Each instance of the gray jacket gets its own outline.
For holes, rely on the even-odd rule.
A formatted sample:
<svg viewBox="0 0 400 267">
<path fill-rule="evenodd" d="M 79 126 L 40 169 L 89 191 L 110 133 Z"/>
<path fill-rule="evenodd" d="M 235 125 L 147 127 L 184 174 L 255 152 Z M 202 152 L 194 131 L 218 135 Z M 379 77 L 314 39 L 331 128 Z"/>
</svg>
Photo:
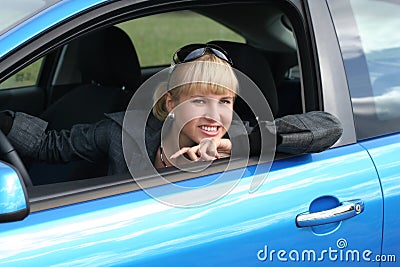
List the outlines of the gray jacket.
<svg viewBox="0 0 400 267">
<path fill-rule="evenodd" d="M 56 130 L 45 131 L 48 123 L 40 119 L 21 112 L 12 113 L 14 123 L 7 137 L 21 156 L 32 158 L 52 163 L 61 162 L 67 162 L 77 159 L 82 159 L 92 162 L 102 159 L 107 158 L 109 163 L 108 174 L 120 174 L 128 171 L 125 161 L 122 144 L 122 125 L 125 112 L 107 114 L 105 119 L 93 124 L 76 124 L 69 130 L 54 131 Z M 342 130 L 340 122 L 329 113 L 316 111 L 303 114 L 285 116 L 274 120 L 279 141 L 276 151 L 293 154 L 319 152 L 332 146 L 341 136 Z M 129 162 L 134 162 L 138 169 L 145 162 L 143 158 L 148 156 L 153 163 L 160 143 L 162 122 L 151 115 L 146 125 L 145 139 L 147 154 L 137 149 L 131 149 Z M 132 139 L 134 145 L 137 134 L 130 130 L 129 135 Z M 256 134 L 259 128 L 253 129 L 249 128 L 250 135 Z M 260 123 L 258 127 L 268 127 L 266 123 Z M 144 117 L 139 111 L 137 118 Z M 252 148 L 260 145 L 252 143 Z"/>
</svg>

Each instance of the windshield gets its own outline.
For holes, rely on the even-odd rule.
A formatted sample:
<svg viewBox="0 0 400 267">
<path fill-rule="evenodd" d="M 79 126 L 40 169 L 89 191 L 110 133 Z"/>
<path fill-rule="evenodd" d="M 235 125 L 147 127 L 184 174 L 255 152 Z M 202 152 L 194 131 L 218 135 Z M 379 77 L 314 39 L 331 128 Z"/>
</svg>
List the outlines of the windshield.
<svg viewBox="0 0 400 267">
<path fill-rule="evenodd" d="M 0 17 L 0 34 L 2 34 L 10 29 L 16 25 L 17 25 L 52 5 L 60 1 L 61 0 L 1 0 Z"/>
</svg>

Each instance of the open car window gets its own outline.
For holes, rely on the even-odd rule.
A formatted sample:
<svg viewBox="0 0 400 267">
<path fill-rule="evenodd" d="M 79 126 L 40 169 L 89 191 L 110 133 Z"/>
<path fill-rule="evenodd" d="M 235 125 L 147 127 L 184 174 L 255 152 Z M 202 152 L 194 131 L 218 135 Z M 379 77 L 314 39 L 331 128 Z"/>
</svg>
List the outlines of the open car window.
<svg viewBox="0 0 400 267">
<path fill-rule="evenodd" d="M 32 68 L 39 69 L 37 81 L 29 85 L 34 91 L 46 92 L 40 102 L 30 101 L 30 106 L 36 106 L 34 115 L 48 121 L 48 129 L 56 130 L 67 129 L 78 123 L 94 123 L 104 118 L 104 113 L 113 113 L 125 110 L 131 98 L 139 86 L 160 69 L 150 72 L 143 70 L 149 67 L 170 66 L 173 52 L 184 44 L 213 42 L 231 51 L 235 67 L 244 66 L 241 71 L 256 83 L 269 103 L 269 108 L 275 117 L 304 113 L 306 97 L 312 102 L 314 97 L 303 91 L 304 83 L 312 84 L 313 71 L 309 70 L 308 53 L 303 44 L 298 47 L 296 41 L 308 38 L 302 32 L 296 12 L 287 7 L 275 6 L 266 4 L 242 6 L 239 4 L 230 6 L 223 5 L 210 8 L 204 7 L 143 16 L 113 23 L 94 30 L 87 34 L 76 37 L 53 50 L 38 61 L 16 74 L 23 73 L 23 77 L 32 75 Z M 84 198 L 92 197 L 84 193 L 95 188 L 105 188 L 99 195 L 106 195 L 117 190 L 127 191 L 140 188 L 132 183 L 130 175 L 109 175 L 108 157 L 104 157 L 97 162 L 87 162 L 81 160 L 65 163 L 55 164 L 32 160 L 27 161 L 28 170 L 36 185 L 29 190 L 33 203 L 38 200 L 38 210 L 51 203 L 43 204 L 43 199 L 52 199 L 70 195 L 82 194 Z M 230 160 L 222 159 L 217 161 L 200 173 L 183 173 L 170 168 L 161 172 L 178 181 L 224 171 Z M 248 105 L 238 99 L 234 110 L 242 120 L 254 125 L 258 119 L 256 115 L 249 113 Z M 234 162 L 229 168 L 237 168 L 258 163 L 258 157 L 248 160 Z M 251 16 L 244 20 L 237 20 L 234 15 L 243 14 L 243 8 Z M 10 109 L 31 113 L 22 106 Z M 149 177 L 149 186 L 158 184 Z M 139 59 L 134 65 L 131 59 L 135 56 Z M 26 102 L 26 96 L 21 95 L 21 103 Z M 0 84 L 6 88 L 9 80 Z M 93 37 L 95 32 L 104 34 Z M 64 203 L 76 201 L 72 198 Z M 108 43 L 100 40 L 113 40 Z M 127 38 L 123 43 L 119 41 Z M 40 63 L 40 68 L 35 67 Z"/>
</svg>

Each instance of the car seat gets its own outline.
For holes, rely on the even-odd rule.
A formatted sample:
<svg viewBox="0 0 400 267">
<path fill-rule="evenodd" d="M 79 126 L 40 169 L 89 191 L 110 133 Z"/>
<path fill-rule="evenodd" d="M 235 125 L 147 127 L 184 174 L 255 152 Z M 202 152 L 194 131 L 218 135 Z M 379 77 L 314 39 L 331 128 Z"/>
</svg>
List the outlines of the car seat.
<svg viewBox="0 0 400 267">
<path fill-rule="evenodd" d="M 51 105 L 40 117 L 49 122 L 48 129 L 69 129 L 74 125 L 80 123 L 93 123 L 105 118 L 103 113 L 110 113 L 125 110 L 130 98 L 141 83 L 141 71 L 137 55 L 132 42 L 127 34 L 119 28 L 112 26 L 86 35 L 73 41 L 69 45 L 76 46 L 78 59 L 76 59 L 82 81 L 81 85 L 77 86 Z M 107 174 L 107 159 L 101 162 L 91 163 L 83 160 L 79 160 L 67 163 L 51 164 L 35 161 L 27 164 L 34 185 L 53 183 L 100 176 Z"/>
<path fill-rule="evenodd" d="M 49 122 L 49 129 L 70 129 L 72 125 L 79 123 L 89 123 L 98 121 L 103 118 L 104 113 L 123 111 L 129 101 L 131 96 L 140 84 L 141 78 L 141 71 L 137 55 L 132 42 L 127 34 L 119 28 L 112 26 L 89 34 L 78 39 L 69 44 L 77 47 L 77 65 L 81 76 L 82 82 L 79 86 L 75 87 L 54 103 L 50 105 L 40 117 Z"/>
<path fill-rule="evenodd" d="M 278 112 L 278 100 L 276 88 L 269 63 L 263 54 L 255 48 L 247 44 L 228 41 L 211 41 L 210 43 L 218 45 L 226 51 L 230 56 L 233 62 L 233 67 L 247 75 L 259 88 L 268 102 L 273 116 L 276 116 Z M 257 114 L 253 115 L 253 113 L 247 104 L 240 97 L 235 101 L 234 108 L 235 111 L 243 121 L 248 121 L 252 124 L 256 123 L 256 118 Z M 240 88 L 239 93 L 244 91 L 246 88 Z"/>
</svg>

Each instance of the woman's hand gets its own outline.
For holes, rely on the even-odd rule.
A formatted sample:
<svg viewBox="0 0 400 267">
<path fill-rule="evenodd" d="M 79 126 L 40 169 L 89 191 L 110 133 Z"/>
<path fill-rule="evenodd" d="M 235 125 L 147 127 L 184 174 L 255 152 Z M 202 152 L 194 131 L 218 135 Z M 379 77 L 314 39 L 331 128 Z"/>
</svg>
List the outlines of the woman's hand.
<svg viewBox="0 0 400 267">
<path fill-rule="evenodd" d="M 231 155 L 231 149 L 232 147 L 230 139 L 225 139 L 215 140 L 211 138 L 204 138 L 198 145 L 191 147 L 185 147 L 181 149 L 175 153 L 169 158 L 176 159 L 180 156 L 185 156 L 189 159 L 193 161 L 209 161 L 217 159 Z"/>
</svg>

